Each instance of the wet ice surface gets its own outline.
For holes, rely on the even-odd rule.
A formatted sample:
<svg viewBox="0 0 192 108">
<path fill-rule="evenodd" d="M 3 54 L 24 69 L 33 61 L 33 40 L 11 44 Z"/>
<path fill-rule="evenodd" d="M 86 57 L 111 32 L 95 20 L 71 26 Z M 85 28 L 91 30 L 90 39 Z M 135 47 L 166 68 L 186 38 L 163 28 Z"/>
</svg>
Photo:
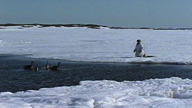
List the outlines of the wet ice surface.
<svg viewBox="0 0 192 108">
<path fill-rule="evenodd" d="M 188 30 L 131 30 L 133 29 L 117 30 L 104 28 L 98 29 L 55 27 L 41 28 L 36 27 L 17 29 L 21 27 L 4 27 L 4 29 L 0 29 L 1 34 L 0 45 L 0 54 L 29 54 L 30 57 L 36 58 L 59 59 L 51 61 L 50 64 L 55 65 L 59 61 L 63 62 L 61 71 L 50 71 L 42 69 L 37 72 L 23 70 L 22 66 L 30 63 L 32 59 L 19 58 L 19 60 L 3 56 L 0 57 L 1 60 L 0 65 L 1 69 L 0 106 L 2 108 L 14 108 L 19 106 L 21 108 L 68 108 L 72 107 L 89 108 L 192 108 L 192 83 L 191 76 L 192 46 L 191 37 L 192 31 Z M 157 56 L 150 58 L 135 58 L 133 52 L 135 42 L 138 38 L 142 40 L 147 54 Z M 42 68 L 46 62 L 46 59 L 33 59 L 34 62 L 38 62 Z M 90 62 L 68 62 L 70 61 L 92 61 Z M 127 64 L 129 63 L 136 63 L 134 64 Z"/>
</svg>

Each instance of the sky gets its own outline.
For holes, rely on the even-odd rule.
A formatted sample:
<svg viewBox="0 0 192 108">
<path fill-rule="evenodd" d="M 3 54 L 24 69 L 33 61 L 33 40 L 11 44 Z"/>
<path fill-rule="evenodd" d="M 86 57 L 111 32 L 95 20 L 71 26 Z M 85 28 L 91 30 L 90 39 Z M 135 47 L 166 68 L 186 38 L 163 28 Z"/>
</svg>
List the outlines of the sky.
<svg viewBox="0 0 192 108">
<path fill-rule="evenodd" d="M 0 24 L 12 23 L 19 24 L 30 24 L 34 23 L 47 24 L 93 24 L 104 25 L 114 27 L 154 27 L 161 28 L 159 27 L 168 28 L 170 27 L 175 28 L 192 28 L 192 0 L 0 0 Z"/>
</svg>

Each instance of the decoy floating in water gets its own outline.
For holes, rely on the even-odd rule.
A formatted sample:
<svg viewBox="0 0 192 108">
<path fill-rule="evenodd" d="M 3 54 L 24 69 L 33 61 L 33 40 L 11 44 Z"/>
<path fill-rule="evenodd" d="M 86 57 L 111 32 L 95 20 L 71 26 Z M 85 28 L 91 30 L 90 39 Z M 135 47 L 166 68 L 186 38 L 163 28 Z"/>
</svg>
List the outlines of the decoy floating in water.
<svg viewBox="0 0 192 108">
<path fill-rule="evenodd" d="M 51 70 L 60 70 L 60 63 L 59 61 L 57 66 L 50 67 Z"/>
<path fill-rule="evenodd" d="M 22 68 L 29 70 L 33 70 L 34 68 L 33 64 L 34 64 L 33 60 L 31 63 L 31 65 L 27 65 Z"/>
<path fill-rule="evenodd" d="M 50 64 L 49 66 L 48 60 L 46 66 L 45 64 L 45 69 L 50 69 Z"/>
<path fill-rule="evenodd" d="M 38 71 L 39 69 L 38 64 L 35 65 L 37 66 L 33 68 L 33 71 Z"/>
</svg>

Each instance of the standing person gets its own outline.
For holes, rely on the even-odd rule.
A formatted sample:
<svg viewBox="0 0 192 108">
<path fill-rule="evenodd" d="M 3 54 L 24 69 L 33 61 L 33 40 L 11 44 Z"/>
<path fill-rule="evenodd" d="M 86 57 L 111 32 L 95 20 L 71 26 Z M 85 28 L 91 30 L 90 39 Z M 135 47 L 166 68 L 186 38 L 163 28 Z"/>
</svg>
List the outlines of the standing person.
<svg viewBox="0 0 192 108">
<path fill-rule="evenodd" d="M 138 39 L 137 42 L 136 46 L 134 50 L 135 56 L 138 57 L 144 57 L 145 55 L 143 49 L 143 45 L 141 44 L 141 40 Z"/>
</svg>

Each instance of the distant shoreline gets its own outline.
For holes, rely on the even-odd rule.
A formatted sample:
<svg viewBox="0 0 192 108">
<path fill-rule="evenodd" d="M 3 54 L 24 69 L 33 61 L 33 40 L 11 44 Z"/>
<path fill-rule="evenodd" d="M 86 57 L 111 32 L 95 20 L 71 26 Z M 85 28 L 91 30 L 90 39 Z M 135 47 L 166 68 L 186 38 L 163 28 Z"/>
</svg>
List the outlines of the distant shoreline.
<svg viewBox="0 0 192 108">
<path fill-rule="evenodd" d="M 90 24 L 16 24 L 8 23 L 6 24 L 0 24 L 0 27 L 5 26 L 3 27 L 15 26 L 19 26 L 23 27 L 28 28 L 36 26 L 39 26 L 39 28 L 48 27 L 85 27 L 93 29 L 99 29 L 105 27 L 103 28 L 116 29 L 145 29 L 160 30 L 192 30 L 192 28 L 157 28 L 141 27 L 136 28 L 132 27 L 111 27 L 102 25 Z M 2 29 L 1 27 L 0 29 Z"/>
</svg>

